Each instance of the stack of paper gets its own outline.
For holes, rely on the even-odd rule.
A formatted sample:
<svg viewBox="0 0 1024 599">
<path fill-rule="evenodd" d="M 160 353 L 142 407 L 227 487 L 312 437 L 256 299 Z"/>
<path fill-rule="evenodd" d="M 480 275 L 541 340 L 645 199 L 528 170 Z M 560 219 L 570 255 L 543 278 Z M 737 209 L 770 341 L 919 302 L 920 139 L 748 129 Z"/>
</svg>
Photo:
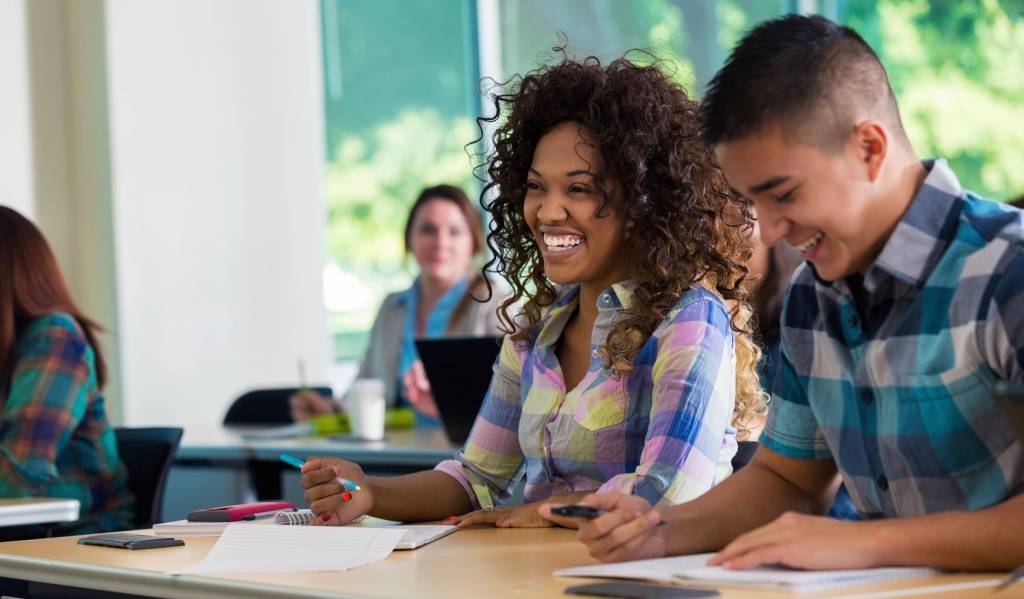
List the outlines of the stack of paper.
<svg viewBox="0 0 1024 599">
<path fill-rule="evenodd" d="M 706 562 L 715 554 L 703 554 L 563 569 L 555 572 L 556 576 L 637 579 L 669 584 L 696 584 L 706 586 L 731 586 L 771 588 L 799 592 L 813 591 L 839 586 L 882 581 L 891 579 L 930 576 L 939 572 L 929 568 L 880 568 L 861 570 L 828 570 L 822 571 L 798 570 L 775 567 L 761 567 L 738 571 L 706 566 Z"/>
<path fill-rule="evenodd" d="M 403 535 L 403 531 L 384 528 L 324 527 L 298 526 L 256 526 L 235 523 L 227 527 L 203 561 L 178 573 L 185 574 L 320 571 L 343 571 L 382 560 L 390 555 Z"/>
</svg>

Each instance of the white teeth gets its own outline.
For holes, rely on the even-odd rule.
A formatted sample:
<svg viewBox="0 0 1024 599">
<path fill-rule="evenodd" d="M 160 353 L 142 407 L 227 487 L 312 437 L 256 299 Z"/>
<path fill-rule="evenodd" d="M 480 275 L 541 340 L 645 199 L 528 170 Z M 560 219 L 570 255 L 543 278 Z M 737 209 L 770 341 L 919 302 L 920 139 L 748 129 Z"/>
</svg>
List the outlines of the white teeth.
<svg viewBox="0 0 1024 599">
<path fill-rule="evenodd" d="M 823 237 L 823 233 L 819 232 L 813 236 L 802 243 L 795 246 L 799 251 L 805 253 L 809 251 L 815 247 L 820 241 Z"/>
<path fill-rule="evenodd" d="M 544 234 L 543 237 L 544 243 L 549 247 L 555 247 L 564 248 L 573 247 L 582 244 L 584 239 L 582 237 L 574 235 L 552 235 Z"/>
</svg>

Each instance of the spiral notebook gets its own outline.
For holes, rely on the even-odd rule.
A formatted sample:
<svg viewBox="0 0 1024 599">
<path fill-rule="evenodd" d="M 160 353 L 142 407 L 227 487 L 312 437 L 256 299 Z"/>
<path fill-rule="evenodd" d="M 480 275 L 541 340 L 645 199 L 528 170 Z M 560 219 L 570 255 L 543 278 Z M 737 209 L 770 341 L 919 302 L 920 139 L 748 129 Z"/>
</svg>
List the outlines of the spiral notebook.
<svg viewBox="0 0 1024 599">
<path fill-rule="evenodd" d="M 402 530 L 406 532 L 395 548 L 397 550 L 409 550 L 421 547 L 456 531 L 459 527 L 448 525 L 402 524 L 397 522 L 371 517 L 365 517 L 349 525 L 350 527 L 387 528 L 394 530 Z M 274 518 L 274 524 L 283 525 L 308 525 L 315 517 L 309 509 L 277 513 Z"/>
<path fill-rule="evenodd" d="M 647 580 L 661 583 L 684 585 L 765 588 L 795 592 L 807 592 L 848 585 L 869 583 L 895 579 L 931 576 L 940 572 L 929 568 L 876 568 L 872 569 L 816 571 L 789 569 L 777 567 L 761 567 L 738 571 L 706 566 L 706 562 L 715 554 L 702 554 L 562 569 L 555 572 L 556 576 Z"/>
</svg>

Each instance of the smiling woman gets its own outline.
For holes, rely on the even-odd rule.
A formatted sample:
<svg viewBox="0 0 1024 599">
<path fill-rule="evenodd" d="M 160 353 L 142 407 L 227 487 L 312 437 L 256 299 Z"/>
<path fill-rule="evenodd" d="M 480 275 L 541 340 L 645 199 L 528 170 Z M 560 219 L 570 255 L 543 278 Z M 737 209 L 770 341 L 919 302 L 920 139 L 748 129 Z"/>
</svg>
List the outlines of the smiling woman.
<svg viewBox="0 0 1024 599">
<path fill-rule="evenodd" d="M 529 73 L 495 100 L 494 122 L 509 111 L 494 140 L 495 154 L 489 158 L 486 208 L 492 217 L 488 242 L 495 256 L 491 263 L 514 290 L 500 310 L 507 333 L 484 404 L 463 450 L 434 470 L 401 477 L 367 479 L 356 464 L 318 458 L 304 467 L 306 498 L 322 523 L 343 523 L 362 513 L 403 521 L 437 519 L 479 508 L 461 519 L 462 525 L 547 526 L 536 510 L 541 500 L 573 501 L 590 491 L 619 491 L 643 497 L 652 504 L 674 504 L 696 497 L 730 474 L 738 430 L 764 405 L 754 366 L 760 355 L 746 330 L 749 311 L 742 285 L 751 248 L 747 240 L 752 222 L 744 202 L 730 192 L 707 147 L 697 134 L 696 104 L 656 66 L 642 66 L 622 57 L 605 66 L 592 57 L 581 61 L 565 58 L 562 63 Z M 525 505 L 494 509 L 525 476 Z M 356 481 L 365 489 L 349 502 L 341 500 L 336 476 Z"/>
</svg>

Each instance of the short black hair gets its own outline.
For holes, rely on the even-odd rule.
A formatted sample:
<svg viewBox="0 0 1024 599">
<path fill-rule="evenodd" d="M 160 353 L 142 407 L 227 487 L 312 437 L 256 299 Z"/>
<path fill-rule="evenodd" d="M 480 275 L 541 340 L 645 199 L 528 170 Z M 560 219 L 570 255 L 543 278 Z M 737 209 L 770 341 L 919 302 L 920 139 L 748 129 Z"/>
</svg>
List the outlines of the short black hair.
<svg viewBox="0 0 1024 599">
<path fill-rule="evenodd" d="M 859 119 L 865 113 L 882 122 L 899 138 L 906 139 L 893 93 L 884 67 L 875 53 L 856 31 L 817 15 L 807 16 L 793 14 L 767 21 L 750 31 L 732 51 L 725 64 L 710 82 L 702 104 L 702 133 L 708 144 L 715 145 L 759 133 L 774 125 L 780 125 L 785 135 L 820 147 L 837 148 L 846 140 Z"/>
</svg>

